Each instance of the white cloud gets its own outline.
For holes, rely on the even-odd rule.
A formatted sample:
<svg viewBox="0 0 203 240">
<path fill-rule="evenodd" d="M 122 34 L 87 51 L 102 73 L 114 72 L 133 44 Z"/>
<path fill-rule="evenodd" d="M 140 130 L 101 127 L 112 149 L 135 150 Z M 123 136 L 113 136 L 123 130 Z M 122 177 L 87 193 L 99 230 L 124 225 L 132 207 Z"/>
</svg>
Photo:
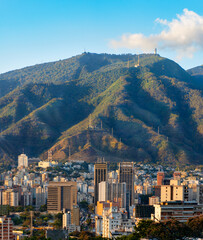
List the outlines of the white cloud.
<svg viewBox="0 0 203 240">
<path fill-rule="evenodd" d="M 141 50 L 145 52 L 151 52 L 156 46 L 160 49 L 171 50 L 176 52 L 178 58 L 187 57 L 191 58 L 195 52 L 199 50 L 199 49 L 203 49 L 203 16 L 201 16 L 192 11 L 187 10 L 189 9 L 184 9 L 182 15 L 177 15 L 177 18 L 172 20 L 173 21 L 168 21 L 165 19 L 156 18 L 155 22 L 159 23 L 163 26 L 163 30 L 157 34 L 153 34 L 146 36 L 141 33 L 130 34 L 126 34 L 122 35 L 120 40 L 111 40 L 110 45 L 114 48 L 120 48 L 137 49 Z"/>
</svg>

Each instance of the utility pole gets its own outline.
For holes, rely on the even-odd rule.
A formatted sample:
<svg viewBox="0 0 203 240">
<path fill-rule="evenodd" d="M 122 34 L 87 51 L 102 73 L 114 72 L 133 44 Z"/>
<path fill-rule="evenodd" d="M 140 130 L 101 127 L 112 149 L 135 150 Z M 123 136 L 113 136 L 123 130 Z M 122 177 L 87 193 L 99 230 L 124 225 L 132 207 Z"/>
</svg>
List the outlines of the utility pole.
<svg viewBox="0 0 203 240">
<path fill-rule="evenodd" d="M 92 120 L 91 115 L 90 113 L 89 122 L 89 128 L 93 129 L 92 128 Z"/>
<path fill-rule="evenodd" d="M 30 236 L 34 235 L 33 234 L 33 211 L 30 211 L 31 222 L 30 223 L 30 230 L 31 228 L 30 232 Z"/>
<path fill-rule="evenodd" d="M 70 161 L 71 151 L 71 147 L 69 143 L 69 159 Z"/>
<path fill-rule="evenodd" d="M 52 162 L 53 158 L 52 160 L 52 151 L 50 149 L 48 152 L 48 161 L 51 162 Z"/>
<path fill-rule="evenodd" d="M 129 58 L 128 61 L 127 67 L 129 70 L 130 65 Z"/>
</svg>

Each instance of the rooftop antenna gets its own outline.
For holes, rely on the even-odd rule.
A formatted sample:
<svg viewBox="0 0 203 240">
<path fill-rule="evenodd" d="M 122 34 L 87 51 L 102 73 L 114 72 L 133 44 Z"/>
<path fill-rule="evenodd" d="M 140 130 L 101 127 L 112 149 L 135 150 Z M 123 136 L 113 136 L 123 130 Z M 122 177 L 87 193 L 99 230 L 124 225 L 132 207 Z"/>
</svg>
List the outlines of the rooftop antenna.
<svg viewBox="0 0 203 240">
<path fill-rule="evenodd" d="M 135 63 L 135 67 L 139 67 L 140 64 L 139 59 L 139 54 L 138 56 L 138 60 L 136 65 Z"/>
</svg>

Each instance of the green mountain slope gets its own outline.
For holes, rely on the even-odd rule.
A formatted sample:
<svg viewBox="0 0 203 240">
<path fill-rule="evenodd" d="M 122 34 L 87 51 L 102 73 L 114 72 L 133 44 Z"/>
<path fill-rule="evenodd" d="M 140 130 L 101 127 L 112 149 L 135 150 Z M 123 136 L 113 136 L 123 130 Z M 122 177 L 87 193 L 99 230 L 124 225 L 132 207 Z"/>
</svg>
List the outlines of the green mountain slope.
<svg viewBox="0 0 203 240">
<path fill-rule="evenodd" d="M 0 121 L 2 132 L 0 154 L 2 158 L 8 156 L 12 159 L 23 150 L 31 156 L 40 156 L 46 160 L 48 149 L 52 149 L 54 158 L 59 160 L 76 159 L 84 159 L 88 161 L 94 161 L 99 157 L 105 157 L 108 161 L 129 160 L 175 164 L 203 163 L 202 137 L 203 133 L 203 98 L 201 89 L 194 82 L 194 78 L 173 61 L 151 54 L 140 55 L 140 66 L 136 68 L 137 60 L 137 55 L 114 55 L 85 53 L 66 60 L 38 65 L 14 71 L 0 75 L 0 80 L 4 85 L 1 92 L 0 105 Z M 6 81 L 13 85 L 6 86 Z"/>
<path fill-rule="evenodd" d="M 198 88 L 199 89 L 203 90 L 203 65 L 197 67 L 187 70 L 187 71 L 193 78 L 193 83 L 194 87 Z"/>
</svg>

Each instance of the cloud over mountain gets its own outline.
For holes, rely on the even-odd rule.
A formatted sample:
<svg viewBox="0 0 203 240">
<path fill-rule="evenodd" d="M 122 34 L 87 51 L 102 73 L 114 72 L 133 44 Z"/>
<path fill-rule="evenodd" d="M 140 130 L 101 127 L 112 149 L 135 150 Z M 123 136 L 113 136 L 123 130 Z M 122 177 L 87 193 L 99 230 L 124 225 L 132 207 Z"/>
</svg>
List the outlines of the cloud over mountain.
<svg viewBox="0 0 203 240">
<path fill-rule="evenodd" d="M 127 34 L 123 34 L 120 40 L 112 40 L 109 44 L 114 48 L 121 48 L 138 49 L 147 52 L 152 51 L 153 48 L 158 47 L 159 49 L 163 49 L 177 52 L 176 53 L 178 58 L 187 57 L 191 58 L 196 51 L 203 48 L 203 17 L 194 12 L 187 9 L 184 9 L 181 15 L 178 14 L 176 19 L 172 19 L 170 22 L 164 19 L 157 18 L 155 21 L 163 26 L 163 30 L 160 33 L 147 36 L 141 33 Z"/>
</svg>

